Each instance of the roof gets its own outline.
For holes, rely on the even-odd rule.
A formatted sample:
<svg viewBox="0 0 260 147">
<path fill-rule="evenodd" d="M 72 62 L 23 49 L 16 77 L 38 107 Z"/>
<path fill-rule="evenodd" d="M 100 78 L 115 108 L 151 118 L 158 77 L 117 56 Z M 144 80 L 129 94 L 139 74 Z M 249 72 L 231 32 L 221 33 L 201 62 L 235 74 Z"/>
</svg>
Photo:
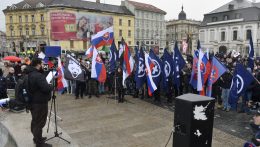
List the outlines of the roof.
<svg viewBox="0 0 260 147">
<path fill-rule="evenodd" d="M 107 4 L 92 2 L 80 0 L 25 0 L 21 2 L 14 5 L 18 8 L 16 9 L 23 9 L 23 7 L 26 3 L 30 5 L 32 9 L 33 8 L 37 8 L 37 4 L 41 3 L 45 5 L 47 7 L 68 7 L 72 8 L 85 9 L 89 10 L 106 12 L 113 13 L 117 13 L 122 14 L 135 16 L 124 6 L 120 6 Z M 8 8 L 4 10 L 4 11 L 8 10 Z"/>
<path fill-rule="evenodd" d="M 235 10 L 245 8 L 252 7 L 253 3 L 247 0 L 232 0 L 232 1 L 216 9 L 209 13 L 209 14 L 222 12 L 227 11 L 231 10 L 228 8 L 230 7 L 228 6 L 233 5 L 233 9 L 232 10 Z"/>
<path fill-rule="evenodd" d="M 160 13 L 165 15 L 168 14 L 164 11 L 152 5 L 138 2 L 132 1 L 127 0 L 129 1 L 128 2 L 134 6 L 136 6 L 134 7 L 138 10 L 150 11 L 151 12 Z"/>
</svg>

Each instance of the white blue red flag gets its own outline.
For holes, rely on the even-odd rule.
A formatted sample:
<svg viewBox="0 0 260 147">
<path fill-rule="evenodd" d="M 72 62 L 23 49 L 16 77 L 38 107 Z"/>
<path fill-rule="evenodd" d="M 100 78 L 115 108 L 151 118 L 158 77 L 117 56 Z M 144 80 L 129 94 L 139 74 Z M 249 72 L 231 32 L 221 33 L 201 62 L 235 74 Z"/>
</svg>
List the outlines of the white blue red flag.
<svg viewBox="0 0 260 147">
<path fill-rule="evenodd" d="M 148 93 L 151 97 L 153 93 L 156 89 L 157 91 L 157 87 L 153 80 L 152 73 L 152 71 L 155 66 L 155 65 L 152 60 L 146 52 L 145 55 L 145 59 L 146 71 L 147 79 Z"/>
<path fill-rule="evenodd" d="M 98 53 L 97 49 L 94 48 L 93 53 L 92 62 L 91 77 L 91 78 L 95 79 L 100 82 L 103 83 L 106 81 L 106 69 L 104 64 L 99 54 Z"/>
<path fill-rule="evenodd" d="M 207 86 L 207 90 L 206 95 L 209 97 L 211 97 L 212 93 L 212 86 L 219 78 L 220 77 L 227 71 L 226 67 L 219 61 L 218 60 L 217 58 L 213 56 L 212 61 L 211 72 L 210 76 L 208 80 Z"/>
<path fill-rule="evenodd" d="M 131 57 L 131 53 L 127 44 L 127 43 L 124 42 L 123 44 L 125 51 L 124 49 L 123 60 L 123 85 L 125 85 L 125 82 L 126 78 L 130 76 L 133 70 L 134 66 L 134 60 L 132 56 Z"/>
<path fill-rule="evenodd" d="M 60 57 L 58 57 L 58 63 L 57 74 L 58 72 L 57 77 L 57 89 L 59 93 L 61 93 L 66 89 L 64 88 L 68 87 L 68 84 L 65 78 L 64 77 L 64 67 L 62 65 Z"/>
<path fill-rule="evenodd" d="M 92 40 L 91 41 L 92 45 L 93 45 L 97 48 L 98 48 L 105 45 L 111 45 L 114 39 L 114 34 L 113 27 L 110 27 L 106 29 L 99 32 L 95 35 L 92 36 Z"/>
<path fill-rule="evenodd" d="M 93 46 L 92 46 L 86 51 L 85 56 L 86 54 L 87 58 L 91 58 L 93 55 L 93 51 L 95 47 Z"/>
</svg>

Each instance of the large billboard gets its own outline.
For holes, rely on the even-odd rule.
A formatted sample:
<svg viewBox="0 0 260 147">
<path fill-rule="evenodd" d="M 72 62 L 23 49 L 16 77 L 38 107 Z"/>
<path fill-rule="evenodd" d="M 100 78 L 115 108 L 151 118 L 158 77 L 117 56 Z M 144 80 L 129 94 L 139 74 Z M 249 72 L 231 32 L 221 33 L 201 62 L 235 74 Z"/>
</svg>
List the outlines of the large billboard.
<svg viewBox="0 0 260 147">
<path fill-rule="evenodd" d="M 113 18 L 112 16 L 96 14 L 93 14 L 81 12 L 77 13 L 69 12 L 52 12 L 51 14 L 50 12 L 51 26 L 51 36 L 52 40 L 89 40 L 93 34 L 95 34 L 100 31 L 109 27 L 113 26 Z"/>
</svg>

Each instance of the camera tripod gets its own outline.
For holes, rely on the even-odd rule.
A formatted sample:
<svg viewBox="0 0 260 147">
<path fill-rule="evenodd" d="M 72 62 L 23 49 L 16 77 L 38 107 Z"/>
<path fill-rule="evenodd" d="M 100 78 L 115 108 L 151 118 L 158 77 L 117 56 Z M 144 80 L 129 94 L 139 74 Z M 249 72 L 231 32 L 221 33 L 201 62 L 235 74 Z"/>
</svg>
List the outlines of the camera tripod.
<svg viewBox="0 0 260 147">
<path fill-rule="evenodd" d="M 65 139 L 60 136 L 62 133 L 63 132 L 58 132 L 57 120 L 57 116 L 56 101 L 55 89 L 55 85 L 54 74 L 53 77 L 52 84 L 53 88 L 52 95 L 52 99 L 51 106 L 49 114 L 49 120 L 47 130 L 47 134 L 49 130 L 50 121 L 51 119 L 50 120 L 52 109 L 54 109 L 54 118 L 55 122 L 54 120 L 55 127 L 54 136 L 46 140 L 46 142 L 56 137 L 57 137 L 63 140 L 69 144 L 71 143 L 69 141 Z M 51 71 L 52 73 L 53 75 L 53 71 Z"/>
</svg>

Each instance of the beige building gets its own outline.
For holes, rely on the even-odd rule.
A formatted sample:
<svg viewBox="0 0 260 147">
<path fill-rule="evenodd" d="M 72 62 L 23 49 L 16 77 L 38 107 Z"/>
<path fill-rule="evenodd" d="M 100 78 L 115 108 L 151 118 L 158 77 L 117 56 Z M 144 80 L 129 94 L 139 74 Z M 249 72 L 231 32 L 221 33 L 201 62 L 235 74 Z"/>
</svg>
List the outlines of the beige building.
<svg viewBox="0 0 260 147">
<path fill-rule="evenodd" d="M 172 20 L 166 21 L 167 39 L 167 43 L 171 49 L 172 47 L 173 49 L 173 42 L 178 41 L 179 45 L 183 44 L 182 43 L 182 41 L 187 41 L 187 38 L 189 38 L 188 41 L 189 47 L 187 51 L 187 53 L 191 54 L 192 52 L 192 50 L 196 49 L 197 45 L 196 43 L 199 38 L 199 27 L 201 23 L 201 21 L 191 20 L 193 19 L 187 19 L 186 14 L 183 9 L 183 5 L 182 7 L 182 11 L 179 14 L 178 19 L 174 19 Z M 181 48 L 183 47 L 181 46 L 180 46 Z"/>
</svg>

